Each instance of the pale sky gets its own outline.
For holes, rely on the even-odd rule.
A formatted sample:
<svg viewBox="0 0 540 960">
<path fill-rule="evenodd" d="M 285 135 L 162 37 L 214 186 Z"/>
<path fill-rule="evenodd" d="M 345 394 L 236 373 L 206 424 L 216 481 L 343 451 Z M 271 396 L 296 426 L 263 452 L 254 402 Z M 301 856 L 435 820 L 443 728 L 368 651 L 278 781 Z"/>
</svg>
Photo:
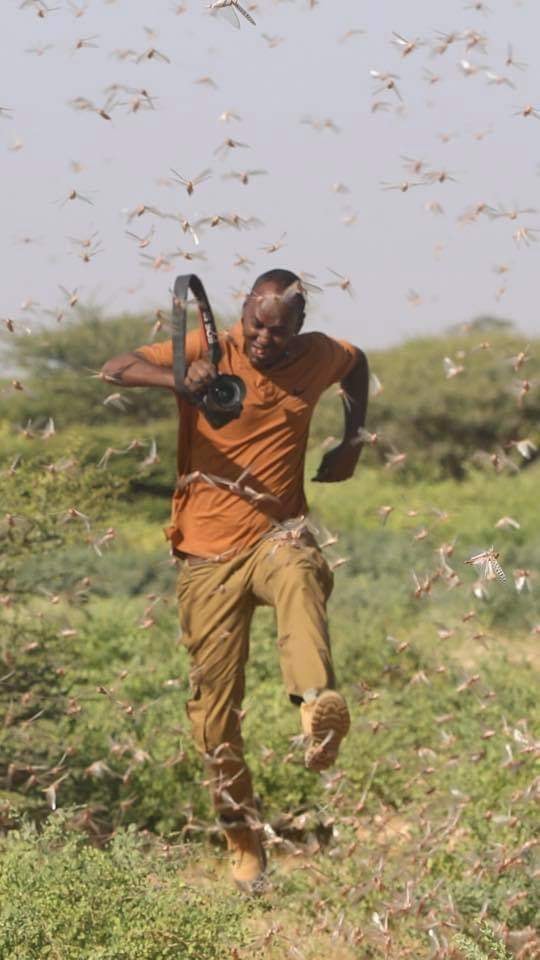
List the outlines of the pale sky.
<svg viewBox="0 0 540 960">
<path fill-rule="evenodd" d="M 489 0 L 487 13 L 459 0 L 387 0 L 322 0 L 311 10 L 307 0 L 277 3 L 264 0 L 251 8 L 256 27 L 242 19 L 240 31 L 209 14 L 203 0 L 186 0 L 187 12 L 177 14 L 178 0 L 90 0 L 82 17 L 74 15 L 83 0 L 50 0 L 51 13 L 38 17 L 38 4 L 2 0 L 3 52 L 0 75 L 0 134 L 2 226 L 0 316 L 36 328 L 43 320 L 41 309 L 59 309 L 65 301 L 59 285 L 104 305 L 108 311 L 148 311 L 150 329 L 155 308 L 168 308 L 175 274 L 193 271 L 201 276 L 214 306 L 234 315 L 240 304 L 231 291 L 249 286 L 257 274 L 274 266 L 312 273 L 324 291 L 311 299 L 308 325 L 367 347 L 386 346 L 412 334 L 433 333 L 484 312 L 509 317 L 527 334 L 540 334 L 538 295 L 540 232 L 518 242 L 513 236 L 520 228 L 540 229 L 540 212 L 492 219 L 484 214 L 464 226 L 457 218 L 479 203 L 507 209 L 539 206 L 540 119 L 513 115 L 530 104 L 540 112 L 539 3 Z M 146 215 L 126 223 L 126 213 L 143 203 L 193 220 L 218 213 L 257 217 L 264 224 L 248 231 L 221 226 L 201 230 L 199 249 L 177 223 Z M 67 102 L 81 96 L 103 106 L 106 86 L 114 83 L 145 90 L 155 99 L 153 110 L 130 110 L 133 94 L 120 92 L 109 122 L 92 112 L 74 110 Z M 400 154 L 425 161 L 425 170 L 446 171 L 456 178 L 403 191 L 382 189 L 382 184 L 422 179 L 406 171 Z M 178 248 L 206 253 L 206 262 L 172 259 L 170 270 L 156 269 L 140 254 L 165 255 Z M 467 38 L 452 43 L 443 55 L 433 53 L 437 32 L 477 32 L 486 39 L 466 50 Z M 208 166 L 213 176 L 191 195 L 172 181 L 171 168 L 193 177 Z M 378 94 L 370 69 L 396 74 L 401 101 L 391 89 Z M 85 263 L 69 238 L 88 239 L 95 233 L 101 250 Z M 144 51 L 153 46 L 169 59 L 119 60 L 112 51 Z M 230 170 L 266 169 L 246 185 L 221 177 Z M 392 43 L 392 31 L 422 42 L 406 57 Z M 334 279 L 328 267 L 350 278 L 354 295 L 324 284 Z M 230 149 L 226 158 L 214 153 L 227 136 L 250 146 Z M 155 234 L 145 250 L 125 234 L 126 228 L 143 237 L 154 226 Z M 300 123 L 305 118 L 334 121 L 339 132 Z M 504 63 L 510 41 L 515 59 L 529 64 L 522 71 Z M 260 249 L 285 233 L 284 247 L 273 254 Z M 247 271 L 233 265 L 238 253 L 254 261 Z M 224 123 L 219 116 L 228 109 L 243 119 Z M 73 189 L 93 202 L 65 200 Z M 77 40 L 91 37 L 96 46 L 76 48 Z M 486 70 L 515 83 L 491 82 Z M 350 28 L 366 31 L 338 42 Z M 374 100 L 390 104 L 372 113 Z M 345 184 L 349 193 L 335 192 L 335 183 Z M 217 87 L 195 82 L 209 76 Z M 467 77 L 458 62 L 469 61 Z M 429 84 L 426 69 L 439 79 Z M 40 307 L 23 309 L 28 299 Z"/>
</svg>

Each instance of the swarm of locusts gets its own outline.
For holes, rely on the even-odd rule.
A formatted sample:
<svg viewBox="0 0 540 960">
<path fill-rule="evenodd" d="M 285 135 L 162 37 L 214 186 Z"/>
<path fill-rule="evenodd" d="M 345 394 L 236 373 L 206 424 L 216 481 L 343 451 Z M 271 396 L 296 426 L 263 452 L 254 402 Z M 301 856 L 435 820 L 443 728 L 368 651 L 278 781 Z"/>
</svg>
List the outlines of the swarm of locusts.
<svg viewBox="0 0 540 960">
<path fill-rule="evenodd" d="M 339 767 L 308 783 L 300 763 L 301 746 L 276 705 L 272 624 L 260 619 L 254 682 L 239 714 L 265 792 L 252 821 L 272 859 L 267 899 L 247 910 L 239 941 L 215 946 L 215 956 L 314 960 L 319 957 L 449 960 L 462 956 L 455 936 L 488 920 L 508 955 L 524 960 L 540 958 L 535 922 L 536 842 L 531 813 L 540 792 L 531 677 L 540 625 L 536 598 L 539 556 L 530 519 L 540 435 L 529 414 L 538 400 L 538 345 L 517 334 L 514 348 L 500 352 L 493 332 L 472 327 L 459 341 L 443 342 L 432 372 L 410 366 L 405 401 L 432 375 L 448 406 L 433 413 L 433 448 L 448 428 L 454 402 L 488 357 L 504 381 L 512 418 L 506 434 L 495 442 L 482 420 L 485 397 L 470 412 L 477 448 L 469 455 L 451 451 L 465 476 L 461 485 L 429 483 L 404 437 L 381 417 L 392 387 L 379 367 L 370 374 L 370 422 L 348 441 L 365 447 L 367 464 L 342 492 L 308 489 L 316 509 L 293 524 L 274 522 L 272 556 L 275 565 L 306 530 L 316 538 L 336 578 L 335 635 L 339 666 L 352 703 L 353 729 Z M 154 532 L 164 486 L 172 488 L 173 420 L 134 423 L 134 399 L 108 383 L 87 408 L 93 424 L 72 424 L 68 415 L 101 361 L 74 369 L 63 345 L 57 360 L 40 358 L 36 377 L 13 368 L 0 386 L 5 412 L 0 435 L 0 676 L 0 835 L 20 825 L 21 812 L 38 823 L 62 814 L 69 827 L 104 848 L 131 823 L 144 832 L 149 867 L 140 885 L 151 898 L 177 895 L 178 880 L 223 897 L 217 830 L 200 798 L 201 777 L 182 714 L 188 683 L 175 634 L 175 564 Z M 21 1 L 13 10 L 29 27 L 24 63 L 61 64 L 64 82 L 54 104 L 33 91 L 38 107 L 72 118 L 73 144 L 52 188 L 39 169 L 39 125 L 29 129 L 6 72 L 0 116 L 10 170 L 29 158 L 51 213 L 62 223 L 64 248 L 42 257 L 57 271 L 53 291 L 24 290 L 24 300 L 1 321 L 3 342 L 26 342 L 29 356 L 44 330 L 63 333 L 123 253 L 129 258 L 132 297 L 157 276 L 166 288 L 176 271 L 215 268 L 212 244 L 224 244 L 230 274 L 242 278 L 260 261 L 301 254 L 286 175 L 262 140 L 246 91 L 251 75 L 227 76 L 229 46 L 255 44 L 273 105 L 260 113 L 280 149 L 302 150 L 304 170 L 314 170 L 318 153 L 328 159 L 327 183 L 310 190 L 310 230 L 321 246 L 319 265 L 301 262 L 301 288 L 316 326 L 325 319 L 325 296 L 352 310 L 359 344 L 372 322 L 362 258 L 341 255 L 355 237 L 386 252 L 391 220 L 380 235 L 362 212 L 364 183 L 341 146 L 349 106 L 345 84 L 332 109 L 331 74 L 299 57 L 307 78 L 286 93 L 286 114 L 275 111 L 297 21 L 310 50 L 323 4 L 314 0 L 285 4 L 218 0 L 193 10 L 175 0 L 167 9 L 169 32 L 131 22 L 134 46 L 119 45 L 112 24 L 122 3 Z M 457 24 L 396 24 L 375 36 L 352 16 L 354 5 L 332 8 L 333 33 L 324 40 L 337 68 L 355 50 L 354 116 L 360 83 L 369 131 L 393 125 L 403 134 L 403 153 L 381 150 L 372 192 L 408 223 L 413 211 L 454 239 L 482 229 L 501 245 L 497 262 L 488 266 L 489 300 L 504 301 L 513 275 L 536 268 L 540 223 L 537 207 L 503 183 L 496 196 L 475 193 L 459 145 L 494 140 L 502 114 L 516 126 L 516 157 L 530 156 L 540 110 L 519 44 L 491 40 L 496 6 L 474 1 L 445 12 Z M 151 124 L 181 88 L 193 127 L 172 144 L 162 131 L 149 138 L 157 176 L 115 185 L 123 206 L 112 218 L 91 156 L 72 159 L 85 137 L 111 135 L 102 168 L 121 143 L 122 124 Z M 408 121 L 425 95 L 427 109 L 451 82 L 459 91 L 483 84 L 494 108 L 454 129 L 441 110 L 431 111 L 433 157 L 425 156 Z M 176 493 L 204 483 L 264 510 L 280 505 L 257 484 L 257 460 L 227 477 L 194 470 L 176 478 Z M 437 301 L 426 286 L 447 241 L 435 244 L 421 276 L 406 276 L 404 306 L 418 314 Z M 195 69 L 176 39 L 192 15 L 206 51 L 205 67 Z M 52 368 L 73 377 L 54 411 L 36 408 Z M 38 221 L 10 240 L 13 256 L 44 252 Z M 162 305 L 147 316 L 146 341 L 171 335 L 171 311 Z M 93 86 L 82 85 L 76 66 L 102 51 L 108 74 L 95 70 Z M 236 315 L 247 289 L 234 279 L 228 291 Z M 208 150 L 196 133 L 204 97 L 203 125 L 214 132 Z M 175 879 L 160 880 L 151 863 L 173 863 Z M 314 436 L 317 453 L 337 443 L 336 436 Z M 340 386 L 329 401 L 347 407 L 351 400 Z M 163 951 L 178 947 L 163 934 Z M 208 762 L 219 770 L 220 748 Z M 411 15 L 394 3 L 395 17 Z M 64 955 L 46 939 L 51 955 Z"/>
</svg>

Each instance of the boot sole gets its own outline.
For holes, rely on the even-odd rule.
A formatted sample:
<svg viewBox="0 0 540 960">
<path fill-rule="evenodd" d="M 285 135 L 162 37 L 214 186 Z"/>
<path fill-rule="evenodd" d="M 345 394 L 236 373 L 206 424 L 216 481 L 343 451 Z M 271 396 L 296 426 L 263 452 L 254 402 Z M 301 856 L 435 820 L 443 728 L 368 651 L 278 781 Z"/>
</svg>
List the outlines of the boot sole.
<svg viewBox="0 0 540 960">
<path fill-rule="evenodd" d="M 334 764 L 338 754 L 341 742 L 348 732 L 350 727 L 350 715 L 344 699 L 336 691 L 325 691 L 318 698 L 311 720 L 311 742 L 305 754 L 305 765 L 308 769 L 319 772 L 328 768 Z"/>
</svg>

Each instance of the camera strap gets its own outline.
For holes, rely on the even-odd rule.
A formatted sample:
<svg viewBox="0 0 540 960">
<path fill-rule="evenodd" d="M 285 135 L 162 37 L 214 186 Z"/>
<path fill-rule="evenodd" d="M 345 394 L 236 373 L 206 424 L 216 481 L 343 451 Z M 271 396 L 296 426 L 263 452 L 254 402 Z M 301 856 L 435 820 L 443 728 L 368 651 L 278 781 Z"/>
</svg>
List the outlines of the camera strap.
<svg viewBox="0 0 540 960">
<path fill-rule="evenodd" d="M 176 393 L 184 393 L 184 385 L 186 370 L 185 345 L 187 322 L 187 310 L 188 294 L 190 290 L 196 300 L 203 333 L 207 346 L 210 360 L 216 367 L 221 357 L 221 352 L 215 320 L 203 284 L 196 274 L 187 274 L 178 276 L 175 281 L 173 291 L 172 325 L 173 373 Z"/>
</svg>

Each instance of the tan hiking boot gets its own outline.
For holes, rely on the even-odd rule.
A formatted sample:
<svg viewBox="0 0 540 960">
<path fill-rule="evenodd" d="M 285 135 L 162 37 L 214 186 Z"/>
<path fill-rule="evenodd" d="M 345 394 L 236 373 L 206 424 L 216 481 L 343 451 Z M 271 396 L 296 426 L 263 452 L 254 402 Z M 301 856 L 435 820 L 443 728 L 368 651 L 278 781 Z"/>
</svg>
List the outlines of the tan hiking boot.
<svg viewBox="0 0 540 960">
<path fill-rule="evenodd" d="M 302 726 L 304 735 L 308 740 L 305 756 L 305 764 L 307 768 L 316 771 L 322 771 L 333 765 L 336 759 L 342 739 L 346 736 L 350 727 L 350 717 L 347 705 L 344 699 L 338 692 L 331 690 L 325 690 L 308 702 L 302 703 L 300 708 Z"/>
<path fill-rule="evenodd" d="M 224 830 L 230 855 L 231 870 L 234 881 L 239 889 L 248 894 L 255 895 L 263 892 L 265 885 L 266 855 L 258 833 L 246 826 Z"/>
</svg>

